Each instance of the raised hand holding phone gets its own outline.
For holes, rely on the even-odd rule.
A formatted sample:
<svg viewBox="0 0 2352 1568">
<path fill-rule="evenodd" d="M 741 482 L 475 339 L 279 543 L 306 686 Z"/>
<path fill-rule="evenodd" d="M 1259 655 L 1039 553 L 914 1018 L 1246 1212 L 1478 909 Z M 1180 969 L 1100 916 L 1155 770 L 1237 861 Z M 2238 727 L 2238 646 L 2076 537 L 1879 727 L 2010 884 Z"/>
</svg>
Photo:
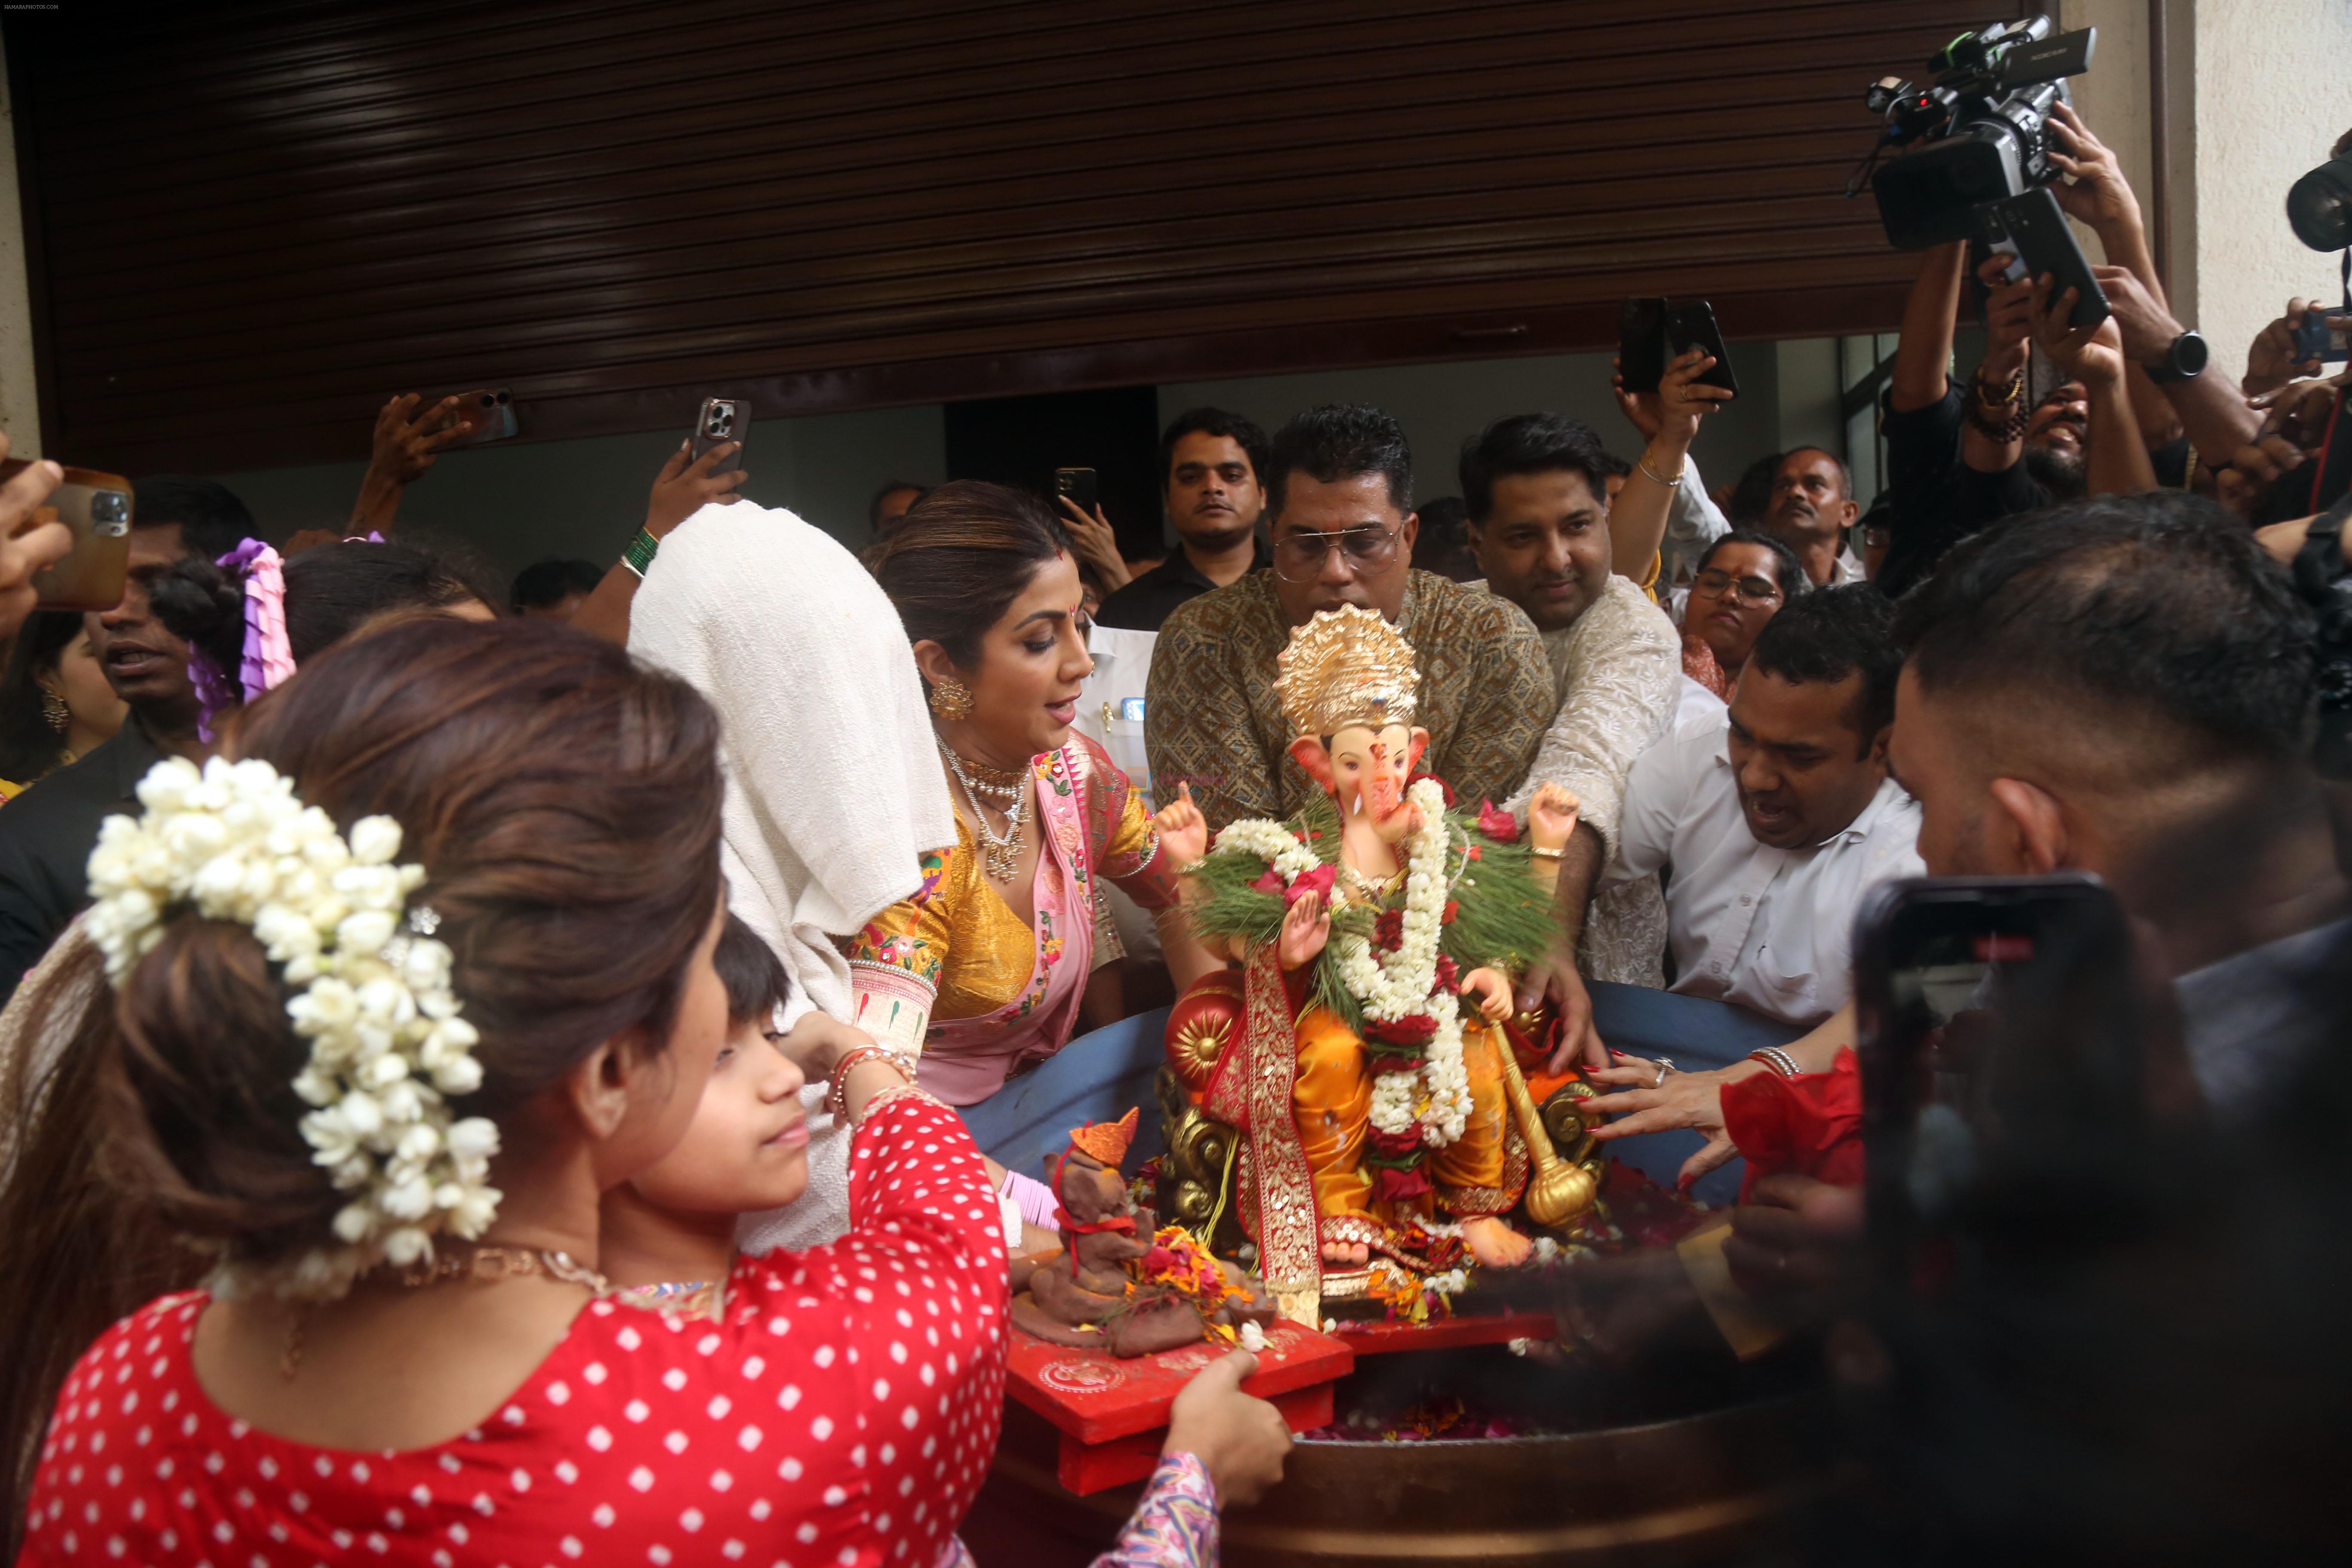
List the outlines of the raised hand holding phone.
<svg viewBox="0 0 2352 1568">
<path fill-rule="evenodd" d="M 64 469 L 53 461 L 32 461 L 0 486 L 0 637 L 13 637 L 38 602 L 34 578 L 45 569 L 65 559 L 74 545 L 73 533 L 60 521 L 41 519 L 38 512 L 64 479 Z M 9 451 L 8 437 L 0 433 L 0 459 Z"/>
<path fill-rule="evenodd" d="M 748 477 L 748 471 L 731 461 L 741 449 L 740 442 L 724 441 L 709 447 L 697 456 L 691 454 L 689 443 L 685 443 L 666 460 L 649 492 L 645 529 L 658 541 L 707 504 L 740 500 L 738 489 Z"/>
<path fill-rule="evenodd" d="M 391 396 L 379 411 L 373 431 L 371 458 L 345 531 L 352 536 L 391 531 L 405 487 L 422 477 L 441 452 L 467 437 L 472 428 L 459 414 L 460 399 L 455 395 L 429 401 L 417 393 Z M 287 542 L 289 553 L 339 537 L 308 530 Z"/>
</svg>

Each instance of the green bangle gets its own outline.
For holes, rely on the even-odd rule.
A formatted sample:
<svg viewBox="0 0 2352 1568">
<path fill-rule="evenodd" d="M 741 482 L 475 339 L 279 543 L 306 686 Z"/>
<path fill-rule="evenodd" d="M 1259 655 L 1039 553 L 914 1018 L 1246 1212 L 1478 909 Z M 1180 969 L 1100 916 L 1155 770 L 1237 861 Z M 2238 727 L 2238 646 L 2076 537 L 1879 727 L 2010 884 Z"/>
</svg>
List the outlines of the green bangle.
<svg viewBox="0 0 2352 1568">
<path fill-rule="evenodd" d="M 656 555 L 659 541 L 646 530 L 641 528 L 624 552 L 621 563 L 641 580 Z"/>
</svg>

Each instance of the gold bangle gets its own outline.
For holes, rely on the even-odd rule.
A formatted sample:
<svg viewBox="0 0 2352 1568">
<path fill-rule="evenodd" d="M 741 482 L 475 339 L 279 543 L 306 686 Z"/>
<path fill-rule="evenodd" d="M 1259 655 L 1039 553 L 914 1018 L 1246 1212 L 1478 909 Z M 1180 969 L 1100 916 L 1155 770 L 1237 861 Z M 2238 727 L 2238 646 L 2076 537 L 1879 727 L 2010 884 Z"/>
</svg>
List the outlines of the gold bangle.
<svg viewBox="0 0 2352 1568">
<path fill-rule="evenodd" d="M 1564 848 L 1548 848 L 1535 847 L 1530 848 L 1530 853 L 1533 858 L 1557 861 L 1564 858 Z"/>
<path fill-rule="evenodd" d="M 1648 467 L 1645 455 L 1637 458 L 1636 466 L 1643 475 L 1663 487 L 1670 489 L 1679 488 L 1684 477 L 1682 471 L 1671 479 L 1658 475 Z"/>
</svg>

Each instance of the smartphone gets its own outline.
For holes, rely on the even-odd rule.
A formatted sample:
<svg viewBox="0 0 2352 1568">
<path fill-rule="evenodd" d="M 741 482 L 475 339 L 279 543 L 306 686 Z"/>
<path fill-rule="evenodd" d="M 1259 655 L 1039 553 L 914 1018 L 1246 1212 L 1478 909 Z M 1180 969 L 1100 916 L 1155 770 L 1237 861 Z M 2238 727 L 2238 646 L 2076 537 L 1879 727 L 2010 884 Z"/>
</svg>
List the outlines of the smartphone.
<svg viewBox="0 0 2352 1568">
<path fill-rule="evenodd" d="M 2094 876 L 2065 874 L 2033 878 L 1915 879 L 1886 885 L 1868 901 L 1857 921 L 1855 986 L 1866 1163 L 1866 1224 L 1871 1251 L 1891 1284 L 1916 1288 L 1941 1242 L 1969 1221 L 1972 1206 L 1994 1184 L 2032 1172 L 2049 1176 L 2104 1159 L 2137 1140 L 2145 1127 L 2140 1005 L 2128 927 L 2116 897 Z"/>
<path fill-rule="evenodd" d="M 740 398 L 713 397 L 703 400 L 688 443 L 689 461 L 698 459 L 714 447 L 730 441 L 738 443 L 736 451 L 714 464 L 710 471 L 713 476 L 741 470 L 748 442 L 748 429 L 751 420 L 748 403 Z"/>
<path fill-rule="evenodd" d="M 1995 214 L 2032 277 L 2053 276 L 2053 298 L 2063 294 L 2070 287 L 2080 291 L 2068 324 L 2077 329 L 2094 327 L 2109 317 L 2111 308 L 2049 188 L 2038 187 L 2021 195 L 1994 202 Z"/>
<path fill-rule="evenodd" d="M 2337 310 L 2308 309 L 2294 333 L 2294 358 L 2297 364 L 2312 361 L 2342 362 L 2347 360 L 2347 331 L 2329 328 L 2330 316 L 2345 317 L 2352 316 L 2352 304 Z"/>
<path fill-rule="evenodd" d="M 1630 393 L 1655 393 L 1659 388 L 1666 360 L 1664 318 L 1667 300 L 1663 297 L 1630 297 L 1621 306 L 1621 339 L 1618 367 L 1624 389 Z"/>
<path fill-rule="evenodd" d="M 1975 230 L 1970 238 L 1968 278 L 1980 307 L 1992 289 L 1979 279 L 1979 270 L 1988 259 L 1998 255 L 2006 262 L 2000 275 L 2000 285 L 2014 284 L 2030 275 L 2015 243 L 1989 202 L 1969 209 Z"/>
<path fill-rule="evenodd" d="M 1723 342 L 1710 304 L 1705 300 L 1670 301 L 1664 314 L 1664 335 L 1670 358 L 1696 347 L 1713 356 L 1717 363 L 1696 379 L 1697 383 L 1715 386 L 1737 395 L 1738 385 L 1728 352 Z"/>
<path fill-rule="evenodd" d="M 119 475 L 66 467 L 63 480 L 24 526 L 29 528 L 55 521 L 66 523 L 74 537 L 70 553 L 36 574 L 32 580 L 39 609 L 104 612 L 121 604 L 123 594 L 133 512 L 133 492 L 130 482 Z M 31 464 L 27 458 L 0 461 L 0 483 L 5 483 Z"/>
<path fill-rule="evenodd" d="M 1065 468 L 1055 470 L 1054 484 L 1055 495 L 1068 500 L 1084 512 L 1092 515 L 1098 503 L 1098 487 L 1097 471 L 1090 468 Z"/>
<path fill-rule="evenodd" d="M 520 432 L 509 389 L 481 389 L 457 395 L 457 406 L 436 428 L 445 429 L 462 423 L 467 430 L 449 444 L 452 447 L 478 445 L 512 437 Z"/>
</svg>

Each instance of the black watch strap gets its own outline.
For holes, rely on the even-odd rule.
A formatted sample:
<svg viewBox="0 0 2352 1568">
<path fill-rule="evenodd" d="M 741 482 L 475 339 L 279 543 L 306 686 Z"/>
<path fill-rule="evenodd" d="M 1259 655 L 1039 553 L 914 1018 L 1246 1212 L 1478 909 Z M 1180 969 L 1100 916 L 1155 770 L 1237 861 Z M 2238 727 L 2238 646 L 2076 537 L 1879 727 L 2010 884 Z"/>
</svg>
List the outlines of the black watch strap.
<svg viewBox="0 0 2352 1568">
<path fill-rule="evenodd" d="M 2168 346 L 2165 354 L 2153 363 L 2143 367 L 2151 380 L 2159 384 L 2183 381 L 2193 378 L 2202 372 L 2210 359 L 2210 350 L 2202 337 L 2192 330 L 2181 331 Z"/>
</svg>

